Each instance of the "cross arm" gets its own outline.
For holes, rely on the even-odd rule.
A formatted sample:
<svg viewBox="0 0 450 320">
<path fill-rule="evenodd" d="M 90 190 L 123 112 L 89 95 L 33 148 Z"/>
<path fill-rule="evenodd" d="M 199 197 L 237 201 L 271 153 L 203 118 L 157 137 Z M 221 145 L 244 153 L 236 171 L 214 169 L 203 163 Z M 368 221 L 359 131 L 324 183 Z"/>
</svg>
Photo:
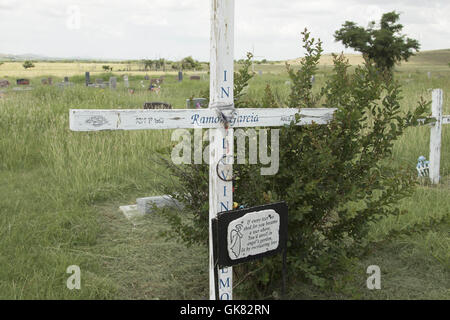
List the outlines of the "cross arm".
<svg viewBox="0 0 450 320">
<path fill-rule="evenodd" d="M 147 130 L 170 129 L 205 129 L 220 128 L 224 125 L 219 115 L 215 109 L 186 109 L 164 110 L 116 109 L 118 110 L 70 109 L 70 129 L 73 131 L 94 131 L 117 130 Z M 291 108 L 242 108 L 236 110 L 235 115 L 230 123 L 230 127 L 234 128 L 265 127 L 276 127 L 288 125 L 295 119 L 295 115 L 299 113 L 299 109 Z M 316 108 L 312 109 L 300 109 L 300 114 L 302 118 L 299 125 L 305 125 L 314 123 L 319 124 L 326 124 L 331 120 L 336 109 L 322 108 Z"/>
<path fill-rule="evenodd" d="M 443 116 L 443 122 L 441 123 L 446 124 L 450 124 L 450 115 L 446 115 L 448 116 Z"/>
</svg>

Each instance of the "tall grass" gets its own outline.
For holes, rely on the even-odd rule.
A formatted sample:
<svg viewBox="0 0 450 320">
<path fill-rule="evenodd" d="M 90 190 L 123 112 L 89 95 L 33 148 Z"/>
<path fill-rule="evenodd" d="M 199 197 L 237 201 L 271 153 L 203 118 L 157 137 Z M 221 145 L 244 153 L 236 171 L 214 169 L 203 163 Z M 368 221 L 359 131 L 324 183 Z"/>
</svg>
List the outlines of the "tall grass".
<svg viewBox="0 0 450 320">
<path fill-rule="evenodd" d="M 178 83 L 173 75 L 167 75 L 160 96 L 140 88 L 140 77 L 131 77 L 131 86 L 137 89 L 135 94 L 129 94 L 119 79 L 119 87 L 116 91 L 85 88 L 83 76 L 73 77 L 74 87 L 63 88 L 38 86 L 39 79 L 32 79 L 36 89 L 30 92 L 8 92 L 0 102 L 0 298 L 28 299 L 84 299 L 121 297 L 120 290 L 113 275 L 106 274 L 102 259 L 86 253 L 86 248 L 95 247 L 106 228 L 100 222 L 93 204 L 151 194 L 160 180 L 151 171 L 162 169 L 150 161 L 154 152 L 169 152 L 171 145 L 171 131 L 102 132 L 92 133 L 76 133 L 69 130 L 69 109 L 142 108 L 143 103 L 149 101 L 166 101 L 178 108 L 184 108 L 187 99 L 209 88 L 207 80 Z M 426 221 L 429 217 L 442 218 L 450 212 L 448 181 L 450 166 L 450 128 L 444 128 L 442 155 L 442 171 L 445 185 L 439 189 L 424 187 L 418 190 L 414 198 L 406 200 L 401 205 L 411 213 L 397 219 L 385 220 L 373 227 L 372 236 L 380 240 L 391 230 Z M 430 88 L 443 88 L 445 96 L 446 114 L 450 114 L 449 100 L 450 92 L 449 71 L 442 71 L 443 77 L 429 80 L 424 73 L 404 68 L 396 76 L 404 85 L 404 98 L 402 104 L 405 111 L 412 108 L 421 95 L 431 100 Z M 392 162 L 404 166 L 415 167 L 419 155 L 429 156 L 429 127 L 411 128 L 395 145 Z M 289 91 L 288 76 L 280 67 L 253 79 L 248 90 L 250 97 L 259 98 L 268 83 L 282 105 Z M 83 290 L 71 293 L 65 286 L 68 265 L 81 265 L 83 272 Z M 321 86 L 329 73 L 330 68 L 321 68 L 315 86 Z M 438 244 L 447 241 L 429 234 L 429 241 Z M 449 263 L 441 248 L 435 255 Z M 158 291 L 161 297 L 174 297 L 173 293 Z"/>
</svg>

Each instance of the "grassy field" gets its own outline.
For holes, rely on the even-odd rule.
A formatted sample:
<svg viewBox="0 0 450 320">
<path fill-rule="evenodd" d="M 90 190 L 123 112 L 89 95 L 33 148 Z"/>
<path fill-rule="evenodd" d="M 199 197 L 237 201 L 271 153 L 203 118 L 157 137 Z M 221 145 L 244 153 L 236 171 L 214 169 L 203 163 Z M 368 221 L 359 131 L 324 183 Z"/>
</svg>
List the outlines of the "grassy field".
<svg viewBox="0 0 450 320">
<path fill-rule="evenodd" d="M 117 209 L 121 205 L 134 203 L 137 197 L 154 195 L 161 180 L 151 172 L 163 170 L 150 160 L 152 154 L 169 150 L 171 132 L 162 131 L 79 133 L 69 132 L 68 113 L 69 108 L 141 108 L 145 101 L 165 101 L 183 109 L 186 99 L 208 89 L 208 80 L 176 82 L 175 74 L 167 73 L 160 96 L 143 89 L 139 85 L 145 73 L 129 72 L 132 86 L 136 88 L 136 94 L 130 95 L 119 78 L 118 90 L 86 88 L 83 84 L 86 66 L 63 64 L 68 69 L 60 69 L 59 64 L 38 63 L 34 70 L 25 71 L 13 63 L 6 63 L 0 67 L 0 78 L 30 76 L 34 90 L 29 92 L 6 91 L 0 98 L 0 292 L 0 299 L 206 299 L 208 295 L 208 253 L 201 247 L 186 248 L 174 241 L 165 241 L 157 234 L 167 226 L 158 217 L 150 216 L 133 221 L 127 221 Z M 412 198 L 403 201 L 401 207 L 409 212 L 395 219 L 386 219 L 373 226 L 370 235 L 377 243 L 367 257 L 350 266 L 348 272 L 335 275 L 335 283 L 324 291 L 289 279 L 289 299 L 450 299 L 450 128 L 444 128 L 442 158 L 442 184 L 436 187 L 420 186 Z M 450 68 L 433 60 L 431 64 L 410 62 L 397 69 L 396 77 L 404 84 L 402 107 L 408 111 L 421 96 L 431 100 L 430 88 L 444 89 L 445 114 L 450 114 Z M 418 157 L 429 153 L 429 127 L 411 128 L 397 143 L 391 161 L 406 166 L 415 167 Z M 282 99 L 290 91 L 283 65 L 255 65 L 264 74 L 252 80 L 247 94 L 259 97 L 267 84 L 271 84 L 276 95 Z M 366 268 L 371 265 L 379 265 L 382 270 L 382 290 L 373 292 L 366 289 Z M 67 268 L 71 265 L 81 266 L 82 290 L 71 291 L 66 288 Z M 64 89 L 40 85 L 40 77 L 52 74 L 58 82 L 67 74 L 76 85 Z M 323 64 L 315 81 L 319 87 L 329 74 L 330 67 Z M 385 236 L 392 230 L 415 230 L 409 234 L 390 240 Z M 101 73 L 98 66 L 92 78 L 101 77 L 106 80 L 111 75 Z M 428 80 L 427 71 L 433 71 L 432 78 Z"/>
</svg>

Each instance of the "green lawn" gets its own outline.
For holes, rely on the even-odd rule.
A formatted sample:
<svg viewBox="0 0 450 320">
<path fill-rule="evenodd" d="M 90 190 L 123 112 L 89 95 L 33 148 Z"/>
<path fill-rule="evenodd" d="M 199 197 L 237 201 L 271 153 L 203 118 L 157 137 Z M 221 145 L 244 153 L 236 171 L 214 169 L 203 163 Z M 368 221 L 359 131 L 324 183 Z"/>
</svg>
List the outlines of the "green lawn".
<svg viewBox="0 0 450 320">
<path fill-rule="evenodd" d="M 167 226 L 155 215 L 129 222 L 118 210 L 119 205 L 132 204 L 136 197 L 154 195 L 162 178 L 153 174 L 162 169 L 150 159 L 155 152 L 167 152 L 171 145 L 171 131 L 77 133 L 69 131 L 68 112 L 69 108 L 141 108 L 145 101 L 165 101 L 183 109 L 187 98 L 198 95 L 208 88 L 208 80 L 177 82 L 175 75 L 168 75 L 159 96 L 139 88 L 140 76 L 131 77 L 132 84 L 138 91 L 131 96 L 119 81 L 118 91 L 85 88 L 83 76 L 72 77 L 75 87 L 63 89 L 39 86 L 40 78 L 32 78 L 35 89 L 31 92 L 7 92 L 5 97 L 0 99 L 0 204 L 0 299 L 204 299 L 208 297 L 208 253 L 201 247 L 186 248 L 174 241 L 167 241 L 157 235 Z M 349 266 L 348 272 L 335 275 L 335 283 L 324 291 L 289 279 L 288 298 L 296 299 L 450 299 L 450 220 L 450 128 L 444 128 L 442 159 L 443 184 L 438 187 L 420 186 L 412 198 L 403 201 L 401 207 L 409 211 L 397 219 L 386 219 L 372 227 L 371 235 L 377 242 L 367 257 Z M 398 70 L 397 77 L 404 86 L 403 109 L 410 109 L 420 96 L 431 99 L 430 88 L 443 88 L 446 114 L 450 114 L 450 68 L 436 68 L 433 79 L 428 79 L 424 68 L 405 66 Z M 415 167 L 418 157 L 429 153 L 429 127 L 410 129 L 396 145 L 391 161 L 396 164 Z M 268 66 L 263 76 L 257 76 L 251 82 L 248 95 L 258 97 L 268 83 L 282 102 L 289 89 L 287 75 L 280 66 Z M 366 268 L 371 265 L 380 265 L 382 272 L 382 291 L 373 292 L 366 289 Z M 66 289 L 67 269 L 71 264 L 81 266 L 82 289 L 77 292 Z M 329 68 L 321 67 L 315 83 L 322 84 L 329 73 Z M 409 230 L 409 234 L 390 239 L 386 238 L 390 230 Z"/>
</svg>

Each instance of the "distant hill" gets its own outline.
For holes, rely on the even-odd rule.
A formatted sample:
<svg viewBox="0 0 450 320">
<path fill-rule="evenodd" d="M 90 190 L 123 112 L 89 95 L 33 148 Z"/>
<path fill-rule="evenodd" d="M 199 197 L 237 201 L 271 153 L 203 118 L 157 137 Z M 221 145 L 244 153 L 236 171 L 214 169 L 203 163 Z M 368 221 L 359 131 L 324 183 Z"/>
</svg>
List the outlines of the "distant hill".
<svg viewBox="0 0 450 320">
<path fill-rule="evenodd" d="M 110 62 L 108 61 L 115 62 L 119 61 L 121 60 L 110 59 L 112 60 L 107 60 L 88 58 L 75 57 L 65 58 L 49 57 L 40 55 L 30 54 L 13 55 L 11 54 L 1 54 L 0 52 L 0 61 L 11 61 L 9 62 L 18 61 L 24 61 L 28 60 L 32 61 L 49 62 L 59 61 L 63 62 L 82 61 L 97 61 Z"/>
<path fill-rule="evenodd" d="M 410 59 L 408 63 L 412 64 L 431 65 L 448 65 L 450 62 L 450 49 L 444 49 L 440 50 L 426 51 L 420 52 L 415 56 Z"/>
<path fill-rule="evenodd" d="M 0 52 L 0 60 L 7 61 L 16 61 L 33 60 L 42 61 L 51 60 L 55 60 L 57 59 L 50 58 L 43 56 L 31 54 L 16 55 L 8 54 L 1 54 Z"/>
<path fill-rule="evenodd" d="M 443 65 L 447 66 L 450 62 L 450 49 L 442 49 L 440 50 L 424 51 L 417 53 L 417 55 L 409 59 L 408 63 L 401 63 L 408 66 L 410 64 L 415 65 Z M 348 58 L 351 65 L 357 65 L 363 63 L 363 59 L 361 54 L 344 54 Z M 321 59 L 320 65 L 333 65 L 333 59 L 332 54 L 324 54 Z M 289 63 L 294 65 L 298 64 L 301 58 L 288 61 Z"/>
</svg>

